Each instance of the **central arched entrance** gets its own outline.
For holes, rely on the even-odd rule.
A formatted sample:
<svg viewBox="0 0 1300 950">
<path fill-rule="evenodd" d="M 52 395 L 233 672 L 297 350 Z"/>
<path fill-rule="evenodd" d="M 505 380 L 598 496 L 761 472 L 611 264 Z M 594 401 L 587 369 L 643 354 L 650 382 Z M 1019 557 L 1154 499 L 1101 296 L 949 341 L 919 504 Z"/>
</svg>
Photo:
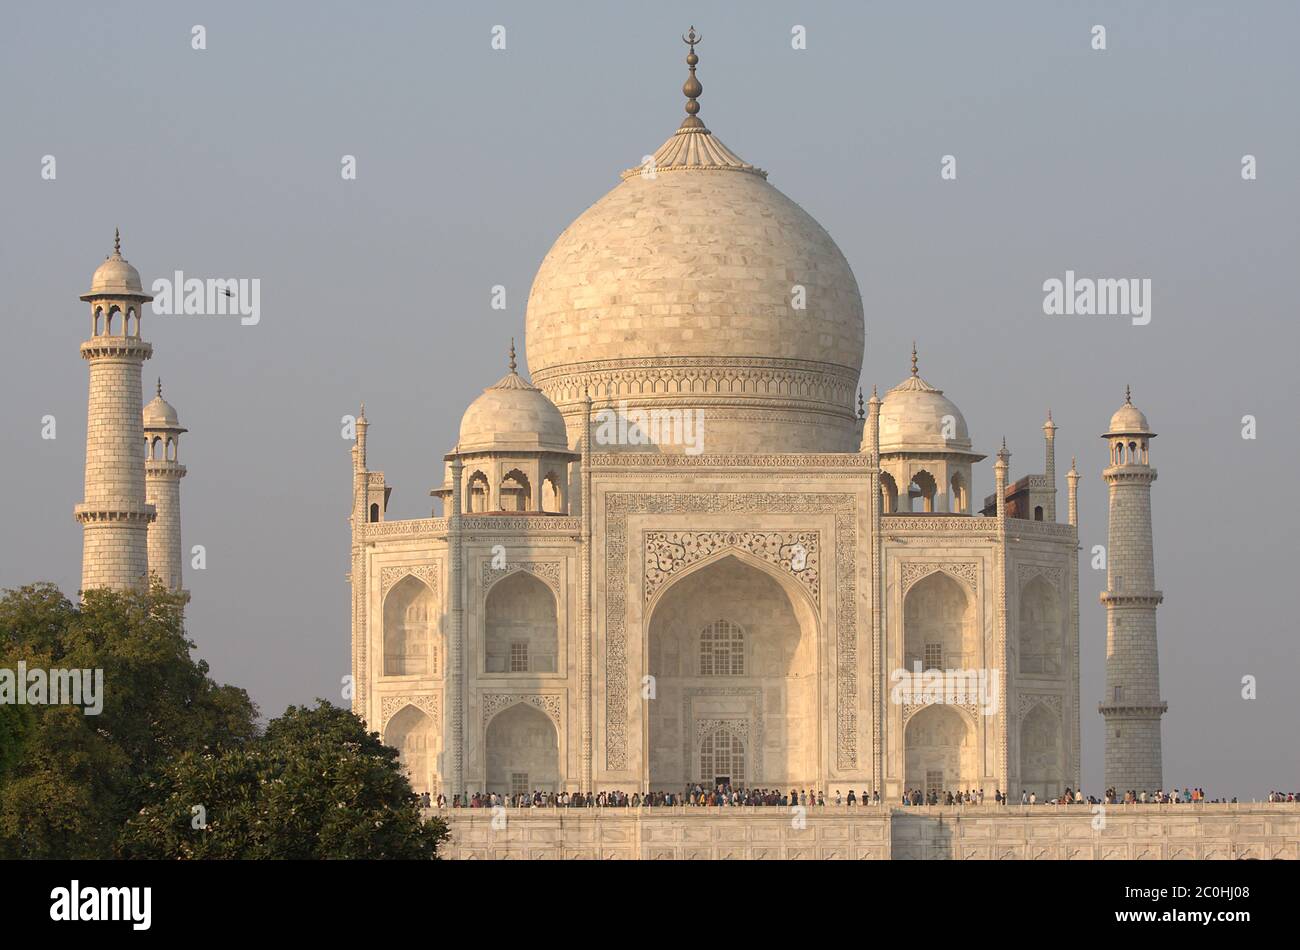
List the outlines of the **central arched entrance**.
<svg viewBox="0 0 1300 950">
<path fill-rule="evenodd" d="M 647 627 L 647 670 L 653 678 L 653 697 L 645 699 L 647 779 L 650 790 L 676 791 L 696 782 L 709 786 L 722 777 L 736 787 L 816 787 L 818 770 L 817 624 L 810 599 L 797 582 L 747 556 L 729 554 L 693 567 L 671 583 L 654 603 Z"/>
</svg>

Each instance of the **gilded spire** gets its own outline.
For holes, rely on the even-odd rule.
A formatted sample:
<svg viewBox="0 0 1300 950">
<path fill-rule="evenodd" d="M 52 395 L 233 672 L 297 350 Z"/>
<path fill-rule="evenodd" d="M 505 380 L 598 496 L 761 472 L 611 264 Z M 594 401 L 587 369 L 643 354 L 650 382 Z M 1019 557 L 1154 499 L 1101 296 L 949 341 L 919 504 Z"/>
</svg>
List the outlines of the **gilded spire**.
<svg viewBox="0 0 1300 950">
<path fill-rule="evenodd" d="M 1126 396 L 1125 405 L 1132 405 L 1131 400 L 1131 386 L 1126 384 Z"/>
<path fill-rule="evenodd" d="M 161 380 L 160 375 L 157 379 L 156 393 L 157 397 L 161 398 L 162 394 L 161 384 Z"/>
<path fill-rule="evenodd" d="M 121 257 L 120 256 L 120 230 L 116 227 L 115 230 L 114 255 Z"/>
<path fill-rule="evenodd" d="M 695 127 L 703 127 L 703 122 L 697 117 L 700 109 L 698 99 L 704 89 L 696 76 L 696 67 L 699 61 L 695 51 L 695 45 L 702 41 L 702 35 L 697 34 L 692 24 L 687 35 L 682 36 L 683 41 L 689 46 L 689 52 L 686 60 L 689 70 L 689 76 L 681 89 L 688 99 L 685 108 L 688 117 L 682 123 L 682 128 Z"/>
<path fill-rule="evenodd" d="M 515 342 L 513 336 L 511 339 L 509 354 L 509 369 L 512 374 L 516 373 L 517 368 L 516 359 Z"/>
<path fill-rule="evenodd" d="M 918 364 L 917 347 L 914 339 L 912 346 L 911 365 L 911 373 L 912 377 L 918 377 Z"/>
<path fill-rule="evenodd" d="M 865 418 L 864 401 L 863 391 L 860 387 L 858 395 L 858 418 L 861 419 Z"/>
</svg>

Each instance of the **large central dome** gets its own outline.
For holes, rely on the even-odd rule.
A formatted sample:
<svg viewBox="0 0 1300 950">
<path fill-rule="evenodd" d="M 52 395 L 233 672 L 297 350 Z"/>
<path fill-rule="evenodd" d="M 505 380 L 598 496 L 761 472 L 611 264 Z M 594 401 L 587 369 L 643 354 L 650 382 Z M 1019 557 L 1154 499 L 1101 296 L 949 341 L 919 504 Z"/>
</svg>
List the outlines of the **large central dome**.
<svg viewBox="0 0 1300 950">
<path fill-rule="evenodd" d="M 766 173 L 741 160 L 706 129 L 696 114 L 700 89 L 691 50 L 686 122 L 643 166 L 623 172 L 621 183 L 579 217 L 555 242 L 535 277 L 527 306 L 527 355 L 533 380 L 561 409 L 574 442 L 580 434 L 583 390 L 590 392 L 595 410 L 702 410 L 704 453 L 856 451 L 854 396 L 861 368 L 864 326 L 860 293 L 849 265 L 827 232 L 805 211 L 766 181 Z M 681 447 L 660 443 L 661 451 L 681 451 Z"/>
</svg>

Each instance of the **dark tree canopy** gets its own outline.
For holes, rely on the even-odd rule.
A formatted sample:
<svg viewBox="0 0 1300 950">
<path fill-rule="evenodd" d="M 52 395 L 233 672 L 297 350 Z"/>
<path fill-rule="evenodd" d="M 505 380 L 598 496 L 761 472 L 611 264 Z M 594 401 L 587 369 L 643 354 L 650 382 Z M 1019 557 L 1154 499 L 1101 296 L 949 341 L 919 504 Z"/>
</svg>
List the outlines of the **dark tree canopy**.
<svg viewBox="0 0 1300 950">
<path fill-rule="evenodd" d="M 383 745 L 352 713 L 321 701 L 313 708 L 291 708 L 259 735 L 256 708 L 244 690 L 213 682 L 204 661 L 195 659 L 183 627 L 184 596 L 155 585 L 150 591 L 89 590 L 80 605 L 69 601 L 50 583 L 6 591 L 0 599 L 0 668 L 103 670 L 103 707 L 100 715 L 87 715 L 76 705 L 0 705 L 0 858 L 197 857 L 432 857 L 446 831 L 442 821 L 423 822 L 394 750 Z M 196 805 L 206 814 L 206 830 L 198 826 Z"/>
</svg>

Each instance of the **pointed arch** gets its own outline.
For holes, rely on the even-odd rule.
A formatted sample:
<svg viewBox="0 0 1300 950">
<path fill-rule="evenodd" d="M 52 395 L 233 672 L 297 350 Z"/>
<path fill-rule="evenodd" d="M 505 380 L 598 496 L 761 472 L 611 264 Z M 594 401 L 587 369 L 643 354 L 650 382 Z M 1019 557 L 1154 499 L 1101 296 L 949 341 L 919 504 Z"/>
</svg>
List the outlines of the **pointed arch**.
<svg viewBox="0 0 1300 950">
<path fill-rule="evenodd" d="M 488 721 L 484 735 L 484 750 L 487 767 L 487 791 L 504 795 L 537 790 L 547 792 L 559 790 L 561 775 L 558 731 L 550 715 L 522 699 L 503 708 Z"/>
<path fill-rule="evenodd" d="M 743 744 L 744 782 L 782 784 L 814 781 L 818 771 L 819 693 L 819 616 L 810 591 L 785 571 L 740 549 L 727 548 L 684 567 L 655 592 L 645 610 L 642 668 L 653 678 L 655 693 L 643 731 L 645 778 L 651 787 L 674 787 L 701 779 L 701 742 L 717 720 L 734 720 Z M 743 653 L 725 676 L 701 663 L 701 636 L 721 622 L 727 631 L 743 631 Z M 729 743 L 728 756 L 738 751 Z"/>
<path fill-rule="evenodd" d="M 1036 793 L 1042 801 L 1062 795 L 1064 784 L 1064 764 L 1061 722 L 1056 712 L 1047 703 L 1037 702 L 1026 714 L 1020 727 L 1020 776 L 1022 788 Z"/>
<path fill-rule="evenodd" d="M 1059 675 L 1063 670 L 1063 650 L 1064 638 L 1059 593 L 1042 574 L 1034 577 L 1021 589 L 1018 614 L 1019 633 L 1018 637 L 1019 669 L 1020 674 Z"/>
<path fill-rule="evenodd" d="M 903 610 L 904 644 L 904 668 L 911 670 L 917 662 L 925 669 L 959 669 L 979 667 L 979 633 L 976 622 L 974 600 L 967 587 L 944 570 L 935 570 L 911 586 L 904 596 Z"/>
<path fill-rule="evenodd" d="M 505 575 L 491 584 L 487 591 L 484 604 L 484 660 L 486 673 L 555 673 L 558 668 L 558 634 L 557 601 L 553 589 L 533 573 L 520 569 Z"/>
<path fill-rule="evenodd" d="M 977 738 L 974 727 L 968 718 L 955 706 L 939 704 L 927 707 L 911 717 L 904 728 L 905 766 L 904 782 L 906 790 L 918 789 L 927 793 L 980 787 Z"/>
<path fill-rule="evenodd" d="M 440 610 L 436 594 L 425 582 L 408 573 L 394 584 L 384 597 L 383 608 L 383 675 L 388 676 L 403 676 L 418 675 L 432 677 L 441 676 L 441 655 Z"/>
<path fill-rule="evenodd" d="M 433 793 L 437 790 L 435 771 L 439 742 L 437 725 L 427 713 L 412 704 L 407 704 L 389 719 L 384 728 L 384 743 L 398 750 L 400 762 L 407 774 L 413 789 L 417 794 L 427 791 Z"/>
</svg>

